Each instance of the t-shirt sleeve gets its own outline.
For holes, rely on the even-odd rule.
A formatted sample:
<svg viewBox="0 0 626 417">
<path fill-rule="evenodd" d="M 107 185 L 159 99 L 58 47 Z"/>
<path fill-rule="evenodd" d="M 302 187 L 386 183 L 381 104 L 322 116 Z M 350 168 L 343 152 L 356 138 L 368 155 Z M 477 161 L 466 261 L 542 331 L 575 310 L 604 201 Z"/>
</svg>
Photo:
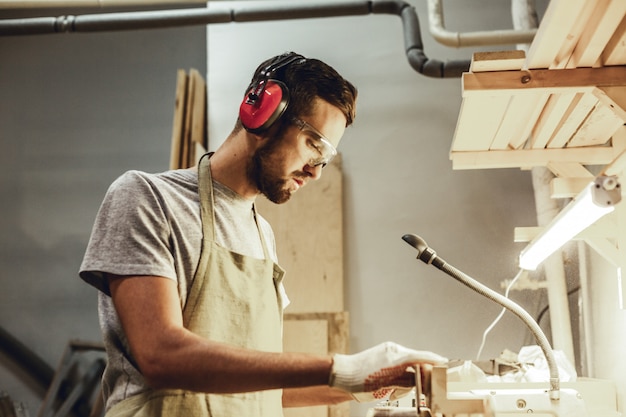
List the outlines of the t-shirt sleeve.
<svg viewBox="0 0 626 417">
<path fill-rule="evenodd" d="M 104 277 L 104 273 L 119 275 L 150 275 L 176 279 L 176 275 L 170 242 L 170 226 L 163 209 L 163 200 L 158 191 L 148 178 L 137 171 L 129 171 L 117 179 L 109 188 L 96 217 L 91 236 L 78 275 L 85 281 L 110 296 L 108 283 Z"/>
</svg>

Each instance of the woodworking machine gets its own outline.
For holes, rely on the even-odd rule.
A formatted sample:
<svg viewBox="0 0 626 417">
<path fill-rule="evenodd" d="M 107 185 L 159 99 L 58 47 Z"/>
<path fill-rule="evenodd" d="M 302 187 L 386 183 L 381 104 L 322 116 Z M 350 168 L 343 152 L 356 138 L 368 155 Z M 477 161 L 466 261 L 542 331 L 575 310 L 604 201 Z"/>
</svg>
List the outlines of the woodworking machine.
<svg viewBox="0 0 626 417">
<path fill-rule="evenodd" d="M 508 309 L 524 321 L 535 337 L 545 356 L 550 373 L 549 383 L 469 382 L 448 381 L 448 367 L 442 366 L 421 369 L 418 365 L 416 372 L 415 394 L 408 397 L 409 405 L 404 398 L 394 403 L 386 402 L 368 410 L 367 417 L 500 417 L 532 414 L 535 417 L 618 417 L 616 394 L 614 384 L 608 381 L 580 378 L 575 382 L 561 384 L 554 354 L 545 335 L 531 316 L 519 305 L 492 290 L 448 264 L 431 249 L 422 238 L 408 233 L 401 238 L 419 252 L 417 258 L 427 264 L 431 264 L 475 291 Z"/>
</svg>

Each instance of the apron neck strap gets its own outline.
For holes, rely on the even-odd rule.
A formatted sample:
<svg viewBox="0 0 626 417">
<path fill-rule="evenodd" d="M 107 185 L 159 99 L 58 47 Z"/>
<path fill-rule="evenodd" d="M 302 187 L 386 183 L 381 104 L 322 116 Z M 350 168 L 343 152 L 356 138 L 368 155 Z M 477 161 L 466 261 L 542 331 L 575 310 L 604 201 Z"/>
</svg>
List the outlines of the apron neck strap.
<svg viewBox="0 0 626 417">
<path fill-rule="evenodd" d="M 215 228 L 214 198 L 213 185 L 210 166 L 210 158 L 214 152 L 210 152 L 202 156 L 199 162 L 198 171 L 198 180 L 199 194 L 201 209 L 201 216 L 203 228 L 203 233 L 206 238 L 216 241 Z M 271 259 L 268 249 L 264 234 L 261 229 L 259 222 L 255 202 L 252 207 L 254 219 L 261 242 L 265 259 Z"/>
</svg>

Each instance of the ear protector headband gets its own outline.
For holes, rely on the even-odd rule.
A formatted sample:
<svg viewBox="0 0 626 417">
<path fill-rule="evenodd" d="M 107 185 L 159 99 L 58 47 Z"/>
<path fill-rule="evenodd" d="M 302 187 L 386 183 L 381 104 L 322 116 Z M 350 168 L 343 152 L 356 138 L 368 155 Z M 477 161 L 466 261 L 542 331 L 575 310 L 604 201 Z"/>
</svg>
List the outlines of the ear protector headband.
<svg viewBox="0 0 626 417">
<path fill-rule="evenodd" d="M 286 85 L 281 81 L 274 78 L 274 74 L 280 69 L 296 61 L 301 61 L 306 58 L 298 54 L 291 53 L 281 57 L 264 68 L 260 73 L 256 81 L 252 83 L 245 96 L 240 106 L 239 115 L 242 124 L 247 131 L 254 133 L 258 133 L 267 129 L 284 113 L 287 108 L 289 101 L 289 91 Z"/>
</svg>

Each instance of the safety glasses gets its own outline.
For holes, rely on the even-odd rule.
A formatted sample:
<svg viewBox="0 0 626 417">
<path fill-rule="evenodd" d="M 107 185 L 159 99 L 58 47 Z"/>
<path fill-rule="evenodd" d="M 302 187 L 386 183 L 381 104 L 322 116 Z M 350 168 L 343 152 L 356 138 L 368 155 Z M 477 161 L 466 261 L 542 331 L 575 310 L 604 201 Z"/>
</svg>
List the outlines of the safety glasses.
<svg viewBox="0 0 626 417">
<path fill-rule="evenodd" d="M 300 130 L 299 137 L 304 139 L 311 156 L 307 164 L 312 167 L 322 166 L 322 168 L 328 164 L 336 156 L 337 152 L 335 148 L 323 134 L 306 122 L 298 118 L 293 117 L 292 121 Z"/>
</svg>

